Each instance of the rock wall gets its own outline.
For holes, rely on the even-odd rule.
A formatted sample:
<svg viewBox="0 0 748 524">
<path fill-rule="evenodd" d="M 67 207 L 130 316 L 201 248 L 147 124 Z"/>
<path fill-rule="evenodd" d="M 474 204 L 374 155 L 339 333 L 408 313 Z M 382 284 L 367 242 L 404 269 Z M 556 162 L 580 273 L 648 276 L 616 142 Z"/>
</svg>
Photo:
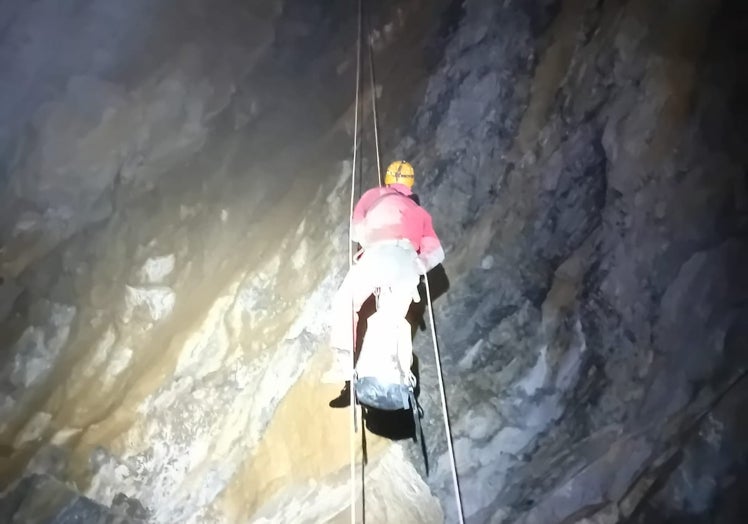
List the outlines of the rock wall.
<svg viewBox="0 0 748 524">
<path fill-rule="evenodd" d="M 436 308 L 465 512 L 469 522 L 605 522 L 662 521 L 669 518 L 715 518 L 720 506 L 746 460 L 739 422 L 729 406 L 745 397 L 745 360 L 737 350 L 746 327 L 746 167 L 744 119 L 746 78 L 738 65 L 745 57 L 745 43 L 739 29 L 746 21 L 744 8 L 733 2 L 504 2 L 466 1 L 464 16 L 440 66 L 430 79 L 425 99 L 396 149 L 403 157 L 414 158 L 424 174 L 422 200 L 435 211 L 436 225 L 449 247 L 445 268 L 452 285 Z M 430 346 L 423 336 L 419 345 L 425 382 L 431 453 L 440 458 L 430 484 L 450 507 L 452 487 L 441 427 Z"/>
<path fill-rule="evenodd" d="M 345 522 L 352 496 L 369 522 L 454 522 L 456 514 L 429 333 L 416 332 L 428 473 L 419 446 L 366 432 L 368 464 L 361 468 L 360 433 L 351 436 L 349 413 L 326 408 L 338 389 L 318 383 L 327 362 L 325 313 L 345 269 L 353 110 L 355 2 L 245 1 L 86 2 L 6 1 L 0 9 L 0 155 L 0 486 L 0 517 L 25 522 L 89 518 L 105 522 Z M 474 523 L 743 522 L 746 448 L 741 412 L 748 390 L 744 375 L 748 327 L 746 145 L 745 9 L 737 1 L 543 0 L 404 2 L 390 0 L 368 6 L 375 50 L 383 159 L 406 157 L 418 168 L 418 191 L 448 251 L 443 273 L 430 275 L 465 516 Z M 376 182 L 369 107 L 363 104 L 361 189 Z M 356 486 L 348 484 L 352 436 L 356 458 Z"/>
<path fill-rule="evenodd" d="M 126 519 L 153 522 L 317 521 L 347 518 L 348 416 L 323 411 L 337 389 L 317 384 L 326 358 L 323 320 L 330 296 L 342 276 L 346 231 L 349 132 L 344 124 L 353 91 L 353 61 L 349 52 L 355 33 L 355 8 L 344 2 L 324 6 L 307 2 L 172 2 L 134 4 L 131 8 L 93 0 L 74 5 L 7 3 L 8 25 L 2 43 L 8 82 L 26 86 L 25 96 L 8 86 L 2 109 L 14 126 L 3 133 L 2 239 L 0 409 L 2 517 L 20 522 Z M 442 519 L 438 503 L 399 449 L 372 442 L 366 479 L 374 499 L 402 502 L 369 510 L 389 518 L 426 523 Z M 62 42 L 56 50 L 37 38 L 53 25 Z M 379 46 L 390 42 L 403 21 L 380 28 Z M 124 496 L 144 511 L 120 516 L 117 503 Z M 389 23 L 397 3 L 388 3 L 378 16 Z M 398 477 L 408 496 L 391 487 Z M 404 17 L 419 5 L 395 12 Z"/>
<path fill-rule="evenodd" d="M 0 261 L 4 277 L 16 278 L 27 266 L 88 225 L 108 218 L 118 204 L 116 197 L 151 190 L 159 178 L 178 171 L 183 177 L 183 165 L 204 147 L 218 115 L 222 113 L 263 50 L 273 42 L 274 3 L 230 10 L 231 1 L 208 9 L 204 2 L 181 3 L 165 0 L 127 4 L 105 1 L 89 1 L 74 5 L 59 5 L 55 2 L 4 2 L 7 29 L 3 36 L 2 96 L 0 114 L 6 124 L 0 137 L 0 151 L 3 159 L 2 194 L 3 252 Z"/>
</svg>

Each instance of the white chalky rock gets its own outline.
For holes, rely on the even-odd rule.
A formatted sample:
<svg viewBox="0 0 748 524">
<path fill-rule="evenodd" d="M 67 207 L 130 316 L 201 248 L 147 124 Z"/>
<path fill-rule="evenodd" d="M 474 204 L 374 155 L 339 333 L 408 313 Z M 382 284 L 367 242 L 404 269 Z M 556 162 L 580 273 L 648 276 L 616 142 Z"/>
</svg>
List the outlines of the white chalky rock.
<svg viewBox="0 0 748 524">
<path fill-rule="evenodd" d="M 138 276 L 141 282 L 148 284 L 161 284 L 165 278 L 172 273 L 175 267 L 175 263 L 176 259 L 174 254 L 170 254 L 164 256 L 152 257 L 147 260 L 140 270 Z"/>
<path fill-rule="evenodd" d="M 126 286 L 125 307 L 122 317 L 123 322 L 128 323 L 132 320 L 134 311 L 139 308 L 145 308 L 151 320 L 156 321 L 161 320 L 170 314 L 174 307 L 176 297 L 174 292 L 171 288 L 163 286 L 148 288 L 141 288 Z"/>
<path fill-rule="evenodd" d="M 30 387 L 45 377 L 54 365 L 68 339 L 70 332 L 70 326 L 76 314 L 76 307 L 52 303 L 49 309 L 49 324 L 45 327 L 29 326 L 15 344 L 14 351 L 15 355 L 11 377 L 11 382 L 17 386 Z"/>
</svg>

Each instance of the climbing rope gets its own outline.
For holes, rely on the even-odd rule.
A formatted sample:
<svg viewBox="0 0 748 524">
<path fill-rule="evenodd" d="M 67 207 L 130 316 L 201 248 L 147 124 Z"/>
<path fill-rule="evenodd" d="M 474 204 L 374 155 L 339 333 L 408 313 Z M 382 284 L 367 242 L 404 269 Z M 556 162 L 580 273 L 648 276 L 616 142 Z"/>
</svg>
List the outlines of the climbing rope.
<svg viewBox="0 0 748 524">
<path fill-rule="evenodd" d="M 349 272 L 352 267 L 354 259 L 352 238 L 353 228 L 353 216 L 355 197 L 355 187 L 359 142 L 359 97 L 361 90 L 361 67 L 363 32 L 363 13 L 362 0 L 358 0 L 357 60 L 356 65 L 353 152 L 353 159 L 351 175 L 351 189 L 349 223 L 349 248 L 348 252 Z M 451 466 L 456 505 L 460 524 L 464 524 L 464 517 L 450 426 L 444 382 L 435 327 L 429 282 L 426 275 L 425 282 L 432 337 L 439 384 L 446 437 Z M 355 384 L 355 370 L 351 376 L 349 392 L 351 437 L 350 442 L 350 472 L 351 476 L 350 497 L 350 524 L 356 524 L 356 508 L 355 435 L 357 430 Z M 367 39 L 371 98 L 377 171 L 377 181 L 380 188 L 383 183 L 378 128 L 378 120 L 372 44 L 367 23 Z M 355 368 L 355 311 L 352 303 L 352 340 L 354 349 L 351 353 L 351 371 Z M 364 469 L 362 464 L 362 507 L 365 507 L 364 492 Z M 414 396 L 411 400 L 417 416 L 417 405 Z M 362 518 L 365 523 L 365 513 Z M 416 421 L 416 427 L 420 424 Z"/>
<path fill-rule="evenodd" d="M 359 94 L 361 87 L 360 77 L 361 73 L 361 51 L 363 15 L 362 6 L 362 0 L 358 0 L 358 21 L 355 98 L 354 121 L 353 157 L 351 179 L 351 189 L 349 223 L 349 239 L 348 246 L 349 272 L 353 264 L 353 244 L 352 240 L 353 218 L 358 142 L 358 127 Z M 350 420 L 350 477 L 350 524 L 356 524 L 356 511 L 355 507 L 356 495 L 355 449 L 356 419 L 355 384 L 354 368 L 355 364 L 355 317 L 356 313 L 352 301 L 351 308 L 351 336 L 353 341 L 351 355 L 351 373 L 349 390 Z"/>
<path fill-rule="evenodd" d="M 349 271 L 353 264 L 353 246 L 352 237 L 355 190 L 358 144 L 358 132 L 359 126 L 358 122 L 360 82 L 360 74 L 362 27 L 362 0 L 358 1 L 358 25 L 357 48 L 355 91 L 353 153 L 351 180 L 350 205 L 349 222 L 349 247 L 348 251 Z"/>
<path fill-rule="evenodd" d="M 367 42 L 370 77 L 370 88 L 372 108 L 372 113 L 375 144 L 375 150 L 377 166 L 377 181 L 380 188 L 383 184 L 381 165 L 381 159 L 379 143 L 378 128 L 377 99 L 374 69 L 373 52 L 372 48 L 371 35 L 367 25 Z"/>
<path fill-rule="evenodd" d="M 464 515 L 463 511 L 458 477 L 457 472 L 455 455 L 453 447 L 444 382 L 434 320 L 429 281 L 428 277 L 425 273 L 425 284 L 431 331 L 440 392 L 442 405 L 442 411 L 444 422 L 447 443 L 452 472 L 453 485 L 455 496 L 456 507 L 460 524 L 464 524 Z"/>
</svg>

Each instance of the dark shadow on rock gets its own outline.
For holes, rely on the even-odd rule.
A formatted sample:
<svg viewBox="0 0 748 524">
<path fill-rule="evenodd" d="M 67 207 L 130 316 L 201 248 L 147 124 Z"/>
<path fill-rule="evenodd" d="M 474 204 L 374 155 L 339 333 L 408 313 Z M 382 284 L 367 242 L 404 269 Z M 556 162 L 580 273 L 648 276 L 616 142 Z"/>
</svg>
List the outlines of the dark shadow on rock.
<svg viewBox="0 0 748 524">
<path fill-rule="evenodd" d="M 423 429 L 423 412 L 420 405 L 416 405 L 415 412 L 411 409 L 404 409 L 393 411 L 387 411 L 363 405 L 363 420 L 366 429 L 372 433 L 394 441 L 411 439 L 417 442 L 420 446 L 424 462 L 425 473 L 428 477 L 430 470 L 425 433 Z M 420 392 L 420 385 L 419 362 L 418 357 L 414 354 L 411 371 L 416 378 L 416 387 L 414 392 L 416 403 Z M 416 424 L 415 417 L 417 412 L 420 423 Z"/>
<path fill-rule="evenodd" d="M 402 440 L 414 438 L 416 429 L 413 417 L 412 411 L 403 409 L 393 411 L 383 410 L 371 407 L 365 406 L 364 411 L 365 427 L 372 433 L 393 440 Z M 411 370 L 416 377 L 417 381 L 417 385 L 414 392 L 417 399 L 420 392 L 419 364 L 417 356 L 414 355 L 413 364 Z"/>
<path fill-rule="evenodd" d="M 436 300 L 449 290 L 450 284 L 447 274 L 442 264 L 439 264 L 432 269 L 427 274 L 429 282 L 431 295 L 432 300 Z"/>
<path fill-rule="evenodd" d="M 427 296 L 425 280 L 423 278 L 418 287 L 420 301 L 412 303 L 406 315 L 406 319 L 411 326 L 411 336 L 414 341 L 419 327 L 422 332 L 427 329 L 426 318 Z M 442 263 L 430 270 L 427 275 L 432 302 L 444 295 L 449 288 L 450 284 Z"/>
</svg>

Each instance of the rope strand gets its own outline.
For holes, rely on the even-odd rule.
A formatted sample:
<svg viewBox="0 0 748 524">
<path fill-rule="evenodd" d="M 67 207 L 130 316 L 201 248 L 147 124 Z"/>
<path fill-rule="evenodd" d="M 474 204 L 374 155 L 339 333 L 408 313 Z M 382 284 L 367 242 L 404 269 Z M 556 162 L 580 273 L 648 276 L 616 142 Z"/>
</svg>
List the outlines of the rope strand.
<svg viewBox="0 0 748 524">
<path fill-rule="evenodd" d="M 464 515 L 462 505 L 455 455 L 452 442 L 451 431 L 447 406 L 447 402 L 438 346 L 431 297 L 429 281 L 428 276 L 424 274 L 429 314 L 436 366 L 442 404 L 442 410 L 449 456 L 452 472 L 453 485 L 458 516 L 460 524 L 464 524 Z"/>
<path fill-rule="evenodd" d="M 363 17 L 362 0 L 358 1 L 358 25 L 357 44 L 354 122 L 353 159 L 351 178 L 351 189 L 349 223 L 349 233 L 348 252 L 349 272 L 353 264 L 353 244 L 352 239 L 353 219 L 358 143 L 358 127 L 359 95 L 361 88 L 361 80 L 362 22 Z M 356 524 L 356 510 L 355 506 L 356 494 L 355 449 L 356 419 L 355 396 L 355 382 L 352 374 L 349 382 L 350 422 L 350 491 L 350 524 Z M 355 334 L 355 312 L 351 303 L 351 320 L 353 347 L 351 353 L 350 370 L 354 370 Z"/>
<path fill-rule="evenodd" d="M 377 96 L 374 70 L 373 49 L 371 38 L 371 33 L 367 24 L 367 39 L 368 55 L 370 74 L 370 88 L 372 107 L 373 122 L 375 143 L 375 150 L 377 166 L 377 181 L 380 188 L 383 184 L 378 129 L 378 125 L 377 104 L 376 100 Z"/>
<path fill-rule="evenodd" d="M 428 276 L 425 276 L 425 284 L 437 374 L 439 385 L 446 438 L 451 467 L 456 506 L 460 524 L 464 524 L 464 516 L 448 412 L 446 395 L 437 339 Z M 358 25 L 354 119 L 353 162 L 351 176 L 351 190 L 349 224 L 349 246 L 348 250 L 349 272 L 353 265 L 353 243 L 352 239 L 356 173 L 358 156 L 359 140 L 358 134 L 359 126 L 359 97 L 361 90 L 361 72 L 363 29 L 363 13 L 362 0 L 358 0 Z M 350 472 L 351 476 L 350 497 L 350 524 L 356 524 L 355 434 L 357 430 L 356 423 L 355 376 L 351 374 L 349 392 L 351 429 L 350 438 Z M 369 65 L 372 110 L 377 168 L 377 179 L 379 187 L 383 185 L 378 128 L 378 120 L 372 44 L 369 29 L 367 23 L 367 46 Z M 354 349 L 351 353 L 351 369 L 354 370 L 355 348 L 355 312 L 352 305 L 352 337 Z M 362 463 L 362 503 L 365 504 L 364 481 L 364 467 Z M 366 514 L 361 514 L 364 523 Z"/>
<path fill-rule="evenodd" d="M 352 240 L 353 218 L 356 172 L 357 162 L 359 117 L 358 113 L 359 107 L 359 95 L 361 83 L 360 80 L 361 44 L 362 34 L 362 7 L 361 0 L 358 1 L 358 29 L 355 92 L 353 154 L 351 178 L 350 210 L 349 215 L 349 240 L 348 253 L 349 271 L 353 264 L 353 244 Z"/>
</svg>

